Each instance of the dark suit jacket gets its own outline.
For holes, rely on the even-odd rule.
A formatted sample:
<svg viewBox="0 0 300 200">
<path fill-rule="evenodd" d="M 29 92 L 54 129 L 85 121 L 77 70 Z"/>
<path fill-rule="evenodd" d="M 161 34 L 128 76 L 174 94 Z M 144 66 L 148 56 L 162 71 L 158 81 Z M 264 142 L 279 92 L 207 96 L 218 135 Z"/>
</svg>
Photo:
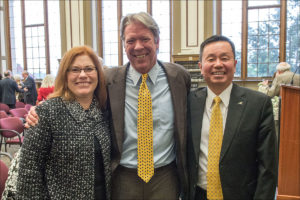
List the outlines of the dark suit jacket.
<svg viewBox="0 0 300 200">
<path fill-rule="evenodd" d="M 174 122 L 174 135 L 176 143 L 176 159 L 179 176 L 180 181 L 182 185 L 183 195 L 187 192 L 187 179 L 186 156 L 186 139 L 187 135 L 186 122 L 186 111 L 187 97 L 190 87 L 190 77 L 187 71 L 180 65 L 168 63 L 163 63 L 158 62 L 164 69 L 166 73 L 171 93 L 173 104 L 175 117 Z M 120 162 L 124 135 L 124 122 L 125 100 L 125 96 L 126 76 L 129 63 L 125 66 L 107 69 L 105 73 L 109 98 L 109 102 L 111 111 L 112 146 L 112 173 L 116 169 Z"/>
<path fill-rule="evenodd" d="M 224 200 L 249 200 L 256 199 L 265 200 L 274 199 L 275 191 L 277 180 L 277 153 L 276 139 L 271 101 L 269 97 L 261 93 L 245 88 L 233 84 L 230 99 L 222 146 L 221 151 L 219 168 Z M 207 93 L 207 89 L 205 88 L 191 92 L 188 98 L 188 156 L 189 182 L 190 186 L 189 195 L 189 200 L 194 200 L 195 190 L 198 177 L 199 156 L 202 122 Z"/>
<path fill-rule="evenodd" d="M 27 93 L 26 91 L 24 97 L 25 103 L 29 104 L 34 105 L 36 104 L 37 96 L 37 92 L 35 83 L 34 79 L 30 76 L 28 76 L 26 80 L 23 82 L 24 86 L 25 87 L 28 89 Z"/>
<path fill-rule="evenodd" d="M 13 80 L 9 78 L 4 78 L 4 79 L 0 81 L 0 85 L 2 93 L 2 99 L 1 97 L 2 103 L 7 104 L 14 104 L 16 103 L 16 99 L 15 92 L 24 92 L 23 90 L 18 88 L 17 83 Z"/>
</svg>

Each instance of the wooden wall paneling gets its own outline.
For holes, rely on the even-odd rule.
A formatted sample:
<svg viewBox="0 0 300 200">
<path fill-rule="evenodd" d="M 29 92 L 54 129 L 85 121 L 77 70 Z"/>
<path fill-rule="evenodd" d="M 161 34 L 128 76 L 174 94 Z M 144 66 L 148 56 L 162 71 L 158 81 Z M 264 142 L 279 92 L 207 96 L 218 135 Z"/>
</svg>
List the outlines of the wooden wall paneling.
<svg viewBox="0 0 300 200">
<path fill-rule="evenodd" d="M 98 0 L 97 3 L 97 21 L 98 21 L 97 26 L 97 30 L 98 46 L 98 52 L 99 56 L 103 58 L 103 40 L 102 23 L 102 0 Z"/>
<path fill-rule="evenodd" d="M 45 0 L 43 1 L 44 5 L 44 24 L 45 40 L 45 45 L 46 49 L 45 47 L 46 63 L 46 74 L 50 74 L 50 55 L 49 48 L 50 50 L 49 43 L 49 39 L 48 22 L 48 5 L 47 0 Z"/>
<path fill-rule="evenodd" d="M 12 65 L 11 50 L 10 29 L 9 12 L 9 1 L 3 1 L 4 3 L 4 11 L 5 21 L 4 19 L 5 24 L 4 24 L 6 28 L 5 30 L 6 46 L 7 51 L 6 52 L 7 64 L 6 69 L 11 70 L 12 70 Z M 2 69 L 3 71 L 3 67 L 2 65 Z"/>
<path fill-rule="evenodd" d="M 281 110 L 280 125 L 280 129 L 279 162 L 278 189 L 277 200 L 300 200 L 300 87 L 290 86 L 281 86 Z"/>
<path fill-rule="evenodd" d="M 280 15 L 280 19 L 281 23 L 280 24 L 280 45 L 279 50 L 280 48 L 279 57 L 279 62 L 284 62 L 286 59 L 286 29 L 287 11 L 287 4 L 286 0 L 281 0 Z"/>
<path fill-rule="evenodd" d="M 190 1 L 186 0 L 186 46 L 189 47 L 197 47 L 199 38 L 197 37 L 199 36 L 198 29 L 199 29 L 198 24 L 199 17 L 198 4 L 198 0 L 196 1 Z"/>
<path fill-rule="evenodd" d="M 119 66 L 122 66 L 123 64 L 123 46 L 122 41 L 120 37 L 120 30 L 121 32 L 119 25 L 118 28 L 119 26 L 118 31 L 118 48 L 119 62 Z M 117 4 L 117 6 L 118 12 L 117 10 L 118 16 L 118 24 L 122 23 L 121 22 L 122 14 L 122 2 L 123 1 L 119 0 Z"/>
<path fill-rule="evenodd" d="M 26 61 L 27 56 L 26 47 L 26 38 L 25 23 L 26 23 L 25 20 L 25 2 L 23 1 L 21 1 L 21 14 L 22 18 L 21 16 L 22 26 L 22 35 L 23 51 L 23 60 L 24 70 L 27 70 L 27 59 Z"/>
<path fill-rule="evenodd" d="M 248 11 L 247 9 L 248 5 L 247 1 L 243 1 L 242 4 L 242 14 L 243 12 L 242 19 L 242 39 L 242 49 L 241 72 L 241 78 L 242 80 L 246 80 L 247 78 L 247 56 L 248 36 Z"/>
</svg>

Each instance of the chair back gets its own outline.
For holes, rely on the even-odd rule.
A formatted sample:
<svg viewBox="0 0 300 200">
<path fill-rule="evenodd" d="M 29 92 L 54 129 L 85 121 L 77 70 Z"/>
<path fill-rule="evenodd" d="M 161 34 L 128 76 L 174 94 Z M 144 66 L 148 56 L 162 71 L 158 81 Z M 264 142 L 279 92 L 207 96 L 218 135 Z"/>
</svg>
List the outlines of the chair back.
<svg viewBox="0 0 300 200">
<path fill-rule="evenodd" d="M 0 111 L 0 119 L 9 117 L 5 111 L 1 110 Z"/>
<path fill-rule="evenodd" d="M 9 113 L 10 107 L 9 109 L 8 105 L 1 103 L 0 104 L 0 110 L 2 110 L 6 112 L 7 113 Z"/>
<path fill-rule="evenodd" d="M 13 130 L 19 133 L 20 134 L 24 131 L 24 127 L 23 123 L 19 117 L 8 117 L 10 118 L 6 118 L 0 119 L 0 127 L 1 129 L 0 134 L 4 137 L 8 138 L 12 138 L 16 136 L 18 135 L 12 131 L 5 131 L 8 130 Z"/>
<path fill-rule="evenodd" d="M 31 104 L 25 104 L 25 108 L 28 112 L 32 106 Z"/>
<path fill-rule="evenodd" d="M 13 109 L 9 110 L 9 113 L 14 117 L 18 117 L 25 118 L 25 115 L 29 114 L 28 113 L 28 111 L 24 108 L 15 108 L 17 109 Z"/>
<path fill-rule="evenodd" d="M 5 183 L 8 177 L 8 168 L 2 160 L 0 160 L 0 199 L 2 198 L 2 194 L 4 190 L 5 186 Z"/>
<path fill-rule="evenodd" d="M 16 102 L 15 107 L 18 108 L 25 108 L 25 103 L 21 102 L 17 101 L 19 102 Z"/>
</svg>

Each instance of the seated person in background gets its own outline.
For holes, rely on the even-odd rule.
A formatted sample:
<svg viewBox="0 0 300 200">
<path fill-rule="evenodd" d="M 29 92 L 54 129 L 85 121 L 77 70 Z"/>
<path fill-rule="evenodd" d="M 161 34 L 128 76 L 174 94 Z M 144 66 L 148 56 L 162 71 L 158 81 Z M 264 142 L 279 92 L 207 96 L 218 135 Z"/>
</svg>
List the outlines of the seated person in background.
<svg viewBox="0 0 300 200">
<path fill-rule="evenodd" d="M 48 98 L 48 100 L 36 107 L 36 111 L 39 116 L 39 121 L 37 125 L 28 129 L 21 148 L 18 173 L 16 199 L 28 200 L 37 199 L 85 199 L 106 200 L 110 199 L 110 184 L 111 180 L 110 165 L 110 158 L 111 148 L 110 141 L 109 126 L 104 114 L 107 96 L 103 70 L 100 64 L 97 56 L 91 48 L 84 46 L 79 46 L 71 49 L 65 54 L 61 61 L 55 84 L 55 90 Z"/>
<path fill-rule="evenodd" d="M 41 86 L 38 91 L 37 103 L 42 102 L 40 101 L 46 100 L 48 95 L 52 93 L 54 90 L 54 82 L 55 78 L 50 74 L 47 74 L 44 78 L 42 82 Z"/>
<path fill-rule="evenodd" d="M 272 83 L 272 85 L 270 88 L 268 85 L 268 80 L 265 80 L 263 83 L 264 88 L 265 86 L 265 94 L 266 94 L 271 97 L 278 96 L 279 96 L 280 92 L 280 86 L 286 84 L 291 84 L 293 78 L 293 85 L 295 85 L 300 86 L 300 76 L 297 74 L 294 75 L 294 73 L 290 71 L 291 66 L 287 63 L 285 62 L 281 62 L 276 66 L 277 72 L 275 78 Z"/>
</svg>

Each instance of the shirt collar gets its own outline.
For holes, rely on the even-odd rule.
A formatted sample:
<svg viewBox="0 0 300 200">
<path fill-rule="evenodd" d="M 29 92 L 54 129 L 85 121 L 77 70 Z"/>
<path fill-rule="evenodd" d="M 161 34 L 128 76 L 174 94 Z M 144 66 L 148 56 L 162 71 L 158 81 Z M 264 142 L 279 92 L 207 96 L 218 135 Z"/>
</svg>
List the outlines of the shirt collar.
<svg viewBox="0 0 300 200">
<path fill-rule="evenodd" d="M 227 108 L 228 108 L 230 97 L 231 91 L 233 86 L 232 82 L 219 96 L 221 98 L 222 102 L 225 106 Z M 210 107 L 212 106 L 213 100 L 217 95 L 208 87 L 207 88 L 207 99 L 209 104 L 207 105 Z"/>
<path fill-rule="evenodd" d="M 132 80 L 135 86 L 136 85 L 137 85 L 139 81 L 142 74 L 137 71 L 136 70 L 131 64 L 130 64 L 128 72 L 128 74 Z M 160 66 L 157 61 L 156 63 L 148 73 L 148 76 L 150 80 L 153 84 L 155 84 L 160 68 Z"/>
</svg>

